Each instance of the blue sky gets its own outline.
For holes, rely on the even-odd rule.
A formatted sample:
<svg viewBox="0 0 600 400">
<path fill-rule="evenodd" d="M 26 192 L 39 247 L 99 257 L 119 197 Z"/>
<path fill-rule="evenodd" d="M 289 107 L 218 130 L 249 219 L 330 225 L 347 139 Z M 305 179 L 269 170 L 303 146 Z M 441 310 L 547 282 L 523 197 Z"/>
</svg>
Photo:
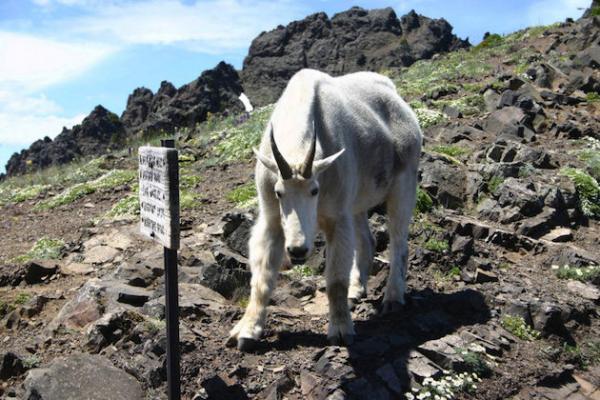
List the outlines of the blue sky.
<svg viewBox="0 0 600 400">
<path fill-rule="evenodd" d="M 485 32 L 508 33 L 527 26 L 545 24 L 563 20 L 567 17 L 579 17 L 592 0 L 377 0 L 367 1 L 311 0 L 307 1 L 225 0 L 0 0 L 0 173 L 12 153 L 45 136 L 55 137 L 64 126 L 70 127 L 83 119 L 95 105 L 101 104 L 120 115 L 125 106 L 128 94 L 136 87 L 145 86 L 155 91 L 163 80 L 168 80 L 179 86 L 194 79 L 203 71 L 224 60 L 240 69 L 251 40 L 260 32 L 319 11 L 324 11 L 331 15 L 357 5 L 366 8 L 393 7 L 399 16 L 413 9 L 424 15 L 437 18 L 444 17 L 453 25 L 456 34 L 477 43 Z"/>
</svg>

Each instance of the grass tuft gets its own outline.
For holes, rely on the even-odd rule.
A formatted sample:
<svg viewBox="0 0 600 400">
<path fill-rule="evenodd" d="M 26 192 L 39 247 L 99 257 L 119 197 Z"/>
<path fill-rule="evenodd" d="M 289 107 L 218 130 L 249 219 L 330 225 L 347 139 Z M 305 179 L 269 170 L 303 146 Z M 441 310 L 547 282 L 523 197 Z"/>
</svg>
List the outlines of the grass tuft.
<svg viewBox="0 0 600 400">
<path fill-rule="evenodd" d="M 470 153 L 470 150 L 457 145 L 438 145 L 431 148 L 434 152 L 450 156 L 451 157 L 459 157 Z"/>
<path fill-rule="evenodd" d="M 582 170 L 574 168 L 563 168 L 560 172 L 561 175 L 569 177 L 573 181 L 579 196 L 580 207 L 584 215 L 594 218 L 600 218 L 600 187 L 596 179 Z"/>
<path fill-rule="evenodd" d="M 249 182 L 249 183 L 239 186 L 226 194 L 226 198 L 231 202 L 235 203 L 237 207 L 244 208 L 249 207 L 255 203 L 257 194 L 256 189 L 254 182 Z"/>
<path fill-rule="evenodd" d="M 529 341 L 533 341 L 539 339 L 541 335 L 541 333 L 527 325 L 523 318 L 519 316 L 506 315 L 502 317 L 501 322 L 502 327 L 517 337 L 523 340 Z"/>
<path fill-rule="evenodd" d="M 416 195 L 415 214 L 422 214 L 430 212 L 433 208 L 433 200 L 426 191 L 418 187 Z"/>
<path fill-rule="evenodd" d="M 467 370 L 476 374 L 480 377 L 487 377 L 491 375 L 492 371 L 490 366 L 483 358 L 483 354 L 478 352 L 473 351 L 465 348 L 457 348 L 457 351 L 460 356 L 465 364 Z"/>
<path fill-rule="evenodd" d="M 59 194 L 51 198 L 41 202 L 34 207 L 35 210 L 50 210 L 63 205 L 70 204 L 79 199 L 95 192 L 108 190 L 128 183 L 134 180 L 137 176 L 137 171 L 131 170 L 113 170 L 92 181 L 83 183 L 79 183 L 68 188 Z"/>
<path fill-rule="evenodd" d="M 15 304 L 22 305 L 27 303 L 32 297 L 33 296 L 29 293 L 25 292 L 20 292 L 16 297 L 14 301 Z"/>
<path fill-rule="evenodd" d="M 557 278 L 562 279 L 568 279 L 577 280 L 583 282 L 593 281 L 600 279 L 600 266 L 596 265 L 592 265 L 585 267 L 570 267 L 569 265 L 565 265 L 561 266 L 553 265 L 552 269 L 556 271 Z"/>
<path fill-rule="evenodd" d="M 427 250 L 440 253 L 447 251 L 449 247 L 448 241 L 444 240 L 440 240 L 433 238 L 431 238 L 423 244 L 423 247 Z"/>
<path fill-rule="evenodd" d="M 498 34 L 490 34 L 481 42 L 476 46 L 474 48 L 475 50 L 479 50 L 487 48 L 496 47 L 501 46 L 504 42 L 504 37 Z"/>
<path fill-rule="evenodd" d="M 12 261 L 19 263 L 24 263 L 30 260 L 37 259 L 58 259 L 60 256 L 65 245 L 65 244 L 62 240 L 58 239 L 41 238 L 36 242 L 28 252 L 22 255 L 15 257 Z"/>
<path fill-rule="evenodd" d="M 273 110 L 273 106 L 267 106 L 256 110 L 251 114 L 248 120 L 236 126 L 231 123 L 226 129 L 224 134 L 220 138 L 219 135 L 212 137 L 219 141 L 214 148 L 215 153 L 219 161 L 223 162 L 247 159 L 252 156 L 252 148 L 258 146 L 267 123 Z"/>
<path fill-rule="evenodd" d="M 420 127 L 423 129 L 445 122 L 447 119 L 446 115 L 439 111 L 426 108 L 415 108 L 414 111 L 417 117 Z"/>
<path fill-rule="evenodd" d="M 504 178 L 500 176 L 493 176 L 487 181 L 486 185 L 489 193 L 495 193 L 499 186 L 504 182 Z"/>
<path fill-rule="evenodd" d="M 319 274 L 311 266 L 303 264 L 304 265 L 296 265 L 290 270 L 289 275 L 295 279 L 297 280 L 301 280 L 303 278 L 314 276 Z"/>
</svg>

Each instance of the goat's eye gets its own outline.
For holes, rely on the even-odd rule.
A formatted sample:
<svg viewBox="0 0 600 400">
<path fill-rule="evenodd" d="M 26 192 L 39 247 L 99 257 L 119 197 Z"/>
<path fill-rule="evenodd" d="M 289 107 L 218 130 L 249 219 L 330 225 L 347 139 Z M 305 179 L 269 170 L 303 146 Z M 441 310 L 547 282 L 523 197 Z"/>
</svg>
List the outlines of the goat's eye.
<svg viewBox="0 0 600 400">
<path fill-rule="evenodd" d="M 281 198 L 282 197 L 282 193 L 279 191 L 275 191 L 276 196 L 277 198 Z"/>
<path fill-rule="evenodd" d="M 311 190 L 311 194 L 312 196 L 316 196 L 318 194 L 319 190 L 318 188 L 315 188 Z"/>
</svg>

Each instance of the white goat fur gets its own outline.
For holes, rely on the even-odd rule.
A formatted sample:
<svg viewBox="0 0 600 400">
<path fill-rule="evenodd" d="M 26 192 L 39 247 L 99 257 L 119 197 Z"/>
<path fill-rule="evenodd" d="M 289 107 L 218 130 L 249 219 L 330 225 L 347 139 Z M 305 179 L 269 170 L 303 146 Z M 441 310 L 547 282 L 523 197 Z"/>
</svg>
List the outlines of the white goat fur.
<svg viewBox="0 0 600 400">
<path fill-rule="evenodd" d="M 250 342 L 259 338 L 265 323 L 267 305 L 288 246 L 303 245 L 312 250 L 317 227 L 324 232 L 327 244 L 325 273 L 329 308 L 328 338 L 334 343 L 351 343 L 354 331 L 347 299 L 356 299 L 365 295 L 368 276 L 374 253 L 374 241 L 369 229 L 367 211 L 382 202 L 386 202 L 390 240 L 390 270 L 384 298 L 384 311 L 391 311 L 404 303 L 405 285 L 408 251 L 408 228 L 415 202 L 418 164 L 421 150 L 422 134 L 415 114 L 398 94 L 392 81 L 377 73 L 360 72 L 334 78 L 319 71 L 304 69 L 294 75 L 277 103 L 257 153 L 256 180 L 259 203 L 259 215 L 250 237 L 251 295 L 244 316 L 230 332 L 230 344 L 235 343 L 242 349 L 244 340 Z M 292 179 L 283 179 L 273 158 L 270 136 L 271 128 L 277 147 L 293 171 Z M 299 172 L 313 140 L 313 129 L 317 131 L 316 152 L 312 176 L 306 180 Z M 278 200 L 275 190 L 282 196 Z"/>
</svg>

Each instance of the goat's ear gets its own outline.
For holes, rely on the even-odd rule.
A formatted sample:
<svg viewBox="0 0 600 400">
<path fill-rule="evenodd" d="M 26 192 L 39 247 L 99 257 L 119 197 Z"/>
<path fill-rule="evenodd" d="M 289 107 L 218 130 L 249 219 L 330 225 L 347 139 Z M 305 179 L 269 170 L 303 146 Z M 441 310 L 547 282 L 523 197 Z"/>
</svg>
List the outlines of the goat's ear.
<svg viewBox="0 0 600 400">
<path fill-rule="evenodd" d="M 320 160 L 314 161 L 313 166 L 313 175 L 316 175 L 324 171 L 332 165 L 335 160 L 345 152 L 345 149 L 343 149 L 338 152 L 330 156 Z"/>
<path fill-rule="evenodd" d="M 279 170 L 275 161 L 265 156 L 261 153 L 260 153 L 258 149 L 254 148 L 253 147 L 253 151 L 257 159 L 268 169 L 274 173 L 277 174 L 279 173 Z"/>
</svg>

